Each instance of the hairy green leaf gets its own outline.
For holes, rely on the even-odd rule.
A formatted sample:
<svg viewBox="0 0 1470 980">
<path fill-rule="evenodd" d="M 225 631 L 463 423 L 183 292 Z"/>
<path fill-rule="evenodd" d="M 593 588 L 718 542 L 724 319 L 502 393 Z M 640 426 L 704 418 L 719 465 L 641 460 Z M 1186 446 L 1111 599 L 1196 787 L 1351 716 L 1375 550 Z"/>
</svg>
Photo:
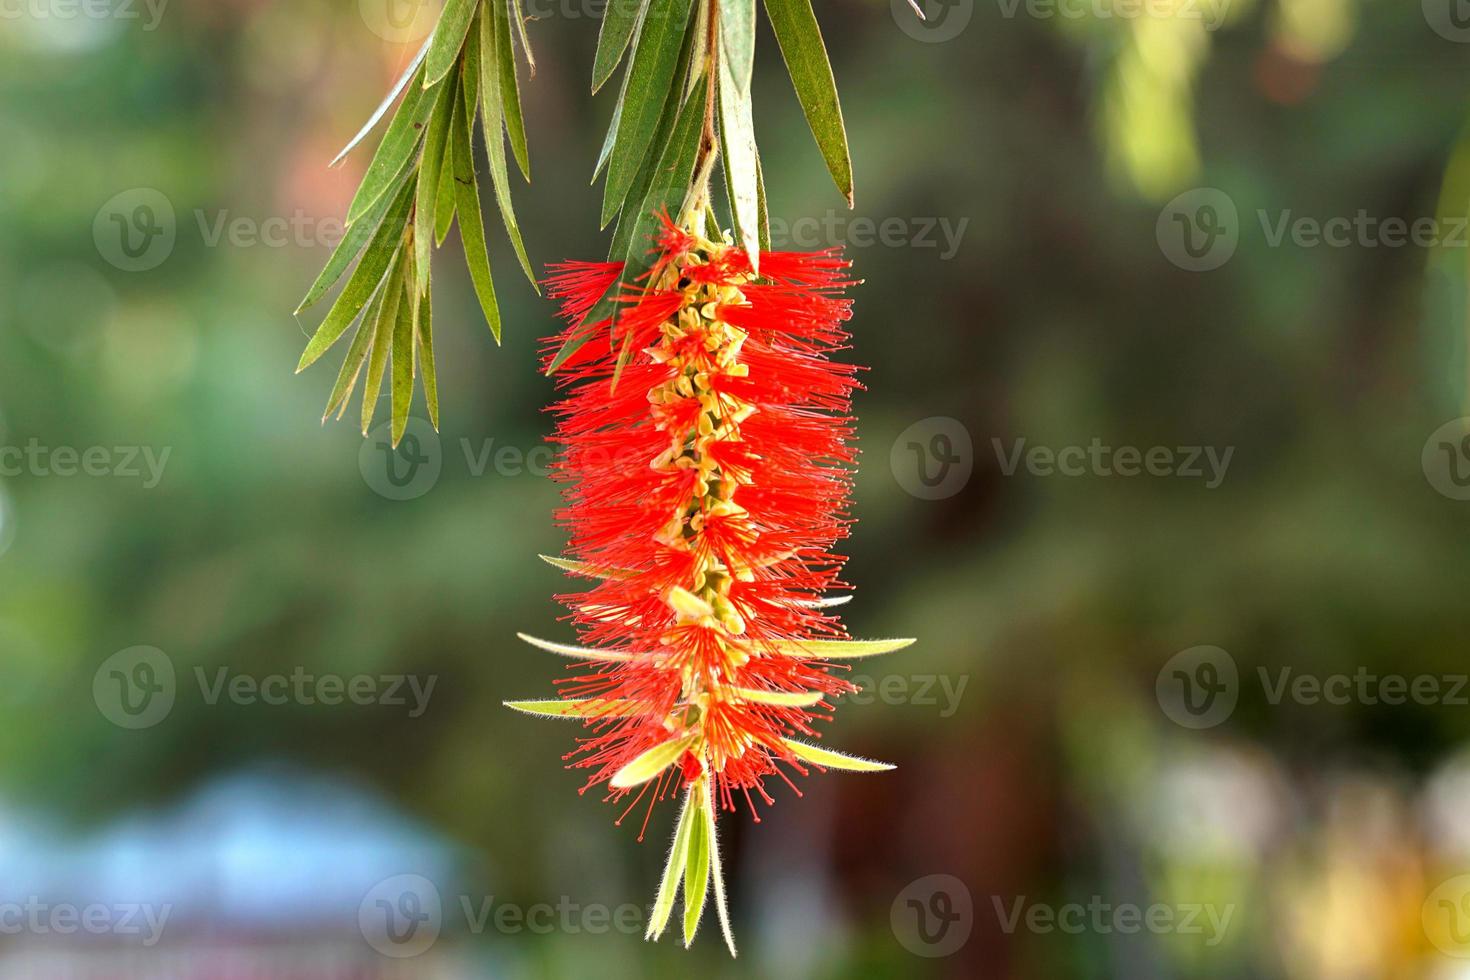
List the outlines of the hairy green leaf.
<svg viewBox="0 0 1470 980">
<path fill-rule="evenodd" d="M 592 93 L 596 93 L 616 69 L 631 39 L 646 0 L 608 0 L 602 17 L 592 76 Z"/>
<path fill-rule="evenodd" d="M 623 206 L 639 169 L 649 153 L 658 124 L 660 110 L 673 83 L 693 0 L 649 0 L 634 47 L 628 83 L 613 149 L 608 161 L 601 225 L 605 227 Z"/>
<path fill-rule="evenodd" d="M 727 59 L 720 63 L 719 98 L 719 118 L 727 186 L 736 233 L 740 243 L 750 256 L 753 270 L 758 273 L 760 246 L 760 205 L 757 175 L 757 150 L 753 129 L 751 98 L 748 86 L 743 92 L 734 77 L 731 62 Z"/>
<path fill-rule="evenodd" d="M 810 0 L 765 0 L 765 7 L 805 116 L 835 183 L 851 207 L 853 202 L 853 180 L 850 156 L 842 115 L 830 62 Z"/>
<path fill-rule="evenodd" d="M 728 65 L 738 93 L 748 94 L 753 70 L 755 42 L 755 0 L 720 0 L 720 45 L 722 65 Z"/>
<path fill-rule="evenodd" d="M 436 207 L 449 131 L 453 116 L 453 85 L 442 85 L 438 90 L 435 107 L 431 115 L 422 154 L 415 203 L 414 237 L 416 256 L 415 290 L 420 296 L 427 291 L 429 282 L 431 249 L 435 232 Z"/>
<path fill-rule="evenodd" d="M 522 633 L 517 633 L 518 638 L 529 644 L 545 651 L 568 657 L 604 661 L 629 661 L 633 657 L 629 654 L 620 652 L 581 647 L 544 640 Z"/>
<path fill-rule="evenodd" d="M 384 285 L 384 302 L 378 307 L 373 330 L 373 347 L 362 401 L 360 422 L 362 435 L 366 438 L 374 417 L 383 379 L 387 368 L 397 316 L 397 306 L 402 293 L 398 286 L 398 262 L 395 258 L 395 266 Z"/>
<path fill-rule="evenodd" d="M 411 161 L 407 161 L 390 186 L 389 192 L 384 194 L 360 220 L 347 227 L 341 240 L 316 280 L 294 312 L 298 314 L 318 302 L 342 276 L 366 243 L 376 234 L 399 191 L 412 173 Z"/>
<path fill-rule="evenodd" d="M 709 888 L 710 858 L 711 841 L 709 823 L 704 817 L 705 798 L 701 787 L 689 790 L 690 804 L 695 808 L 690 823 L 684 881 L 684 909 L 683 928 L 684 944 L 687 949 L 692 943 L 702 916 Z"/>
<path fill-rule="evenodd" d="M 438 432 L 440 419 L 440 411 L 432 330 L 431 279 L 426 272 L 424 276 L 425 283 L 422 294 L 415 296 L 414 315 L 414 334 L 417 342 L 426 403 L 431 424 Z"/>
<path fill-rule="evenodd" d="M 510 701 L 502 702 L 505 706 L 524 713 L 546 717 L 588 719 L 624 717 L 635 717 L 648 714 L 650 710 L 646 704 L 624 699 L 610 699 L 590 698 L 586 699 L 549 699 Z"/>
<path fill-rule="evenodd" d="M 395 179 L 409 166 L 420 142 L 424 123 L 433 107 L 433 99 L 419 85 L 413 84 L 409 89 L 388 127 L 376 152 L 348 209 L 347 224 L 351 225 L 366 215 L 377 201 L 388 193 L 395 183 Z"/>
<path fill-rule="evenodd" d="M 473 17 L 479 4 L 479 0 L 446 0 L 439 21 L 431 38 L 426 63 L 424 84 L 426 88 L 435 85 L 447 77 L 455 66 Z"/>
<path fill-rule="evenodd" d="M 398 80 L 365 124 L 330 163 L 329 167 L 337 166 L 356 148 L 377 125 L 415 77 L 427 54 L 432 38 L 430 38 L 420 49 L 416 56 L 405 69 Z"/>
<path fill-rule="evenodd" d="M 296 369 L 298 373 L 320 358 L 343 334 L 362 311 L 378 287 L 400 247 L 413 191 L 412 183 L 406 183 L 400 190 L 339 296 L 307 345 Z"/>
<path fill-rule="evenodd" d="M 528 147 L 518 86 L 517 70 L 508 18 L 508 0 L 486 0 L 493 12 L 497 64 L 500 76 L 501 101 L 507 132 L 518 167 L 526 180 L 530 182 L 530 169 Z"/>
<path fill-rule="evenodd" d="M 645 934 L 646 939 L 657 939 L 665 929 L 675 901 L 687 859 L 687 845 L 694 813 L 692 791 L 688 791 L 686 795 L 683 809 L 668 854 L 663 874 Z"/>
<path fill-rule="evenodd" d="M 825 659 L 855 659 L 884 654 L 903 649 L 917 642 L 911 638 L 873 640 L 776 640 L 766 645 L 768 649 L 785 656 Z"/>
<path fill-rule="evenodd" d="M 493 18 L 482 18 L 480 27 L 482 59 L 481 67 L 481 81 L 482 127 L 494 192 L 506 232 L 526 276 L 539 294 L 539 287 L 526 252 L 512 203 L 505 146 L 503 103 L 498 70 L 498 52 Z"/>
<path fill-rule="evenodd" d="M 843 753 L 791 739 L 781 739 L 782 743 L 798 758 L 825 768 L 857 772 L 867 772 L 886 771 L 894 769 L 893 765 Z"/>
<path fill-rule="evenodd" d="M 622 767 L 608 782 L 613 789 L 628 789 L 641 784 L 657 776 L 680 758 L 683 753 L 695 741 L 696 735 L 688 735 L 668 740 L 647 750 Z"/>
<path fill-rule="evenodd" d="M 405 432 L 410 412 L 413 392 L 413 383 L 416 371 L 413 332 L 413 315 L 412 302 L 406 295 L 409 290 L 406 273 L 397 277 L 400 294 L 393 336 L 391 391 L 392 446 L 397 447 Z"/>
<path fill-rule="evenodd" d="M 501 324 L 485 239 L 471 148 L 469 124 L 465 117 L 464 105 L 456 105 L 454 121 L 451 126 L 451 142 L 453 150 L 453 175 L 462 246 L 476 294 L 496 342 L 501 340 Z"/>
</svg>

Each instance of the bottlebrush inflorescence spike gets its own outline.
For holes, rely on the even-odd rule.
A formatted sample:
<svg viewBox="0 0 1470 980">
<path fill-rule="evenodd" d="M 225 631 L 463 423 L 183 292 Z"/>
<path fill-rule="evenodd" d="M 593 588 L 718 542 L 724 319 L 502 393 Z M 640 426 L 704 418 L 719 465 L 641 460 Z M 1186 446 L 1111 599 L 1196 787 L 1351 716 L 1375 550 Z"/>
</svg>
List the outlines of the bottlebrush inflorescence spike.
<svg viewBox="0 0 1470 980">
<path fill-rule="evenodd" d="M 618 285 L 624 270 L 618 263 L 563 263 L 548 282 L 568 324 L 547 353 L 580 344 L 559 368 L 565 398 L 556 406 L 557 478 L 566 484 L 562 521 L 570 532 L 569 557 L 547 560 L 595 585 L 563 598 L 581 635 L 580 645 L 527 641 L 578 661 L 553 700 L 510 702 L 510 706 L 536 714 L 584 719 L 592 732 L 568 758 L 616 798 L 632 792 L 652 803 L 682 790 L 684 805 L 648 932 L 651 939 L 662 933 L 682 884 L 686 945 L 692 938 L 712 883 L 724 936 L 733 952 L 715 837 L 715 812 L 770 799 L 762 787 L 764 777 L 821 768 L 872 771 L 891 767 L 817 746 L 813 722 L 830 712 L 829 698 L 854 690 L 827 662 L 897 650 L 912 640 L 850 641 L 832 613 L 843 558 L 831 550 L 850 528 L 847 510 L 855 452 L 849 407 L 858 369 L 829 359 L 847 343 L 849 264 L 838 251 L 761 254 L 758 277 L 745 251 L 665 220 L 650 271 L 636 283 Z M 584 321 L 609 289 L 619 289 L 617 323 Z"/>
</svg>

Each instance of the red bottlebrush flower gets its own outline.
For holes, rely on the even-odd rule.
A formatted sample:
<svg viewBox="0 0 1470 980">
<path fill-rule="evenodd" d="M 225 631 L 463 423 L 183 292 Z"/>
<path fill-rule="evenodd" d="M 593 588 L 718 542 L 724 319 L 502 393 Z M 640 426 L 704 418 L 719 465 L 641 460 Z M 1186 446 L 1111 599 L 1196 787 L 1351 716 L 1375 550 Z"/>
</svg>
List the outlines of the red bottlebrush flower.
<svg viewBox="0 0 1470 980">
<path fill-rule="evenodd" d="M 587 591 L 563 597 L 585 646 L 528 641 L 582 661 L 560 684 L 560 700 L 509 703 L 524 711 L 584 719 L 592 732 L 569 757 L 571 766 L 588 770 L 588 787 L 606 783 L 613 799 L 635 790 L 652 805 L 681 786 L 686 800 L 648 934 L 661 934 L 683 877 L 686 945 L 694 931 L 712 878 L 722 927 L 733 954 L 714 835 L 716 809 L 734 809 L 736 797 L 771 802 L 762 780 L 809 767 L 871 771 L 890 767 L 818 747 L 813 723 L 831 710 L 827 699 L 856 689 L 826 662 L 900 649 L 911 640 L 852 641 L 832 614 L 843 558 L 832 549 L 849 532 L 848 501 L 855 455 L 850 404 L 857 368 L 829 359 L 847 343 L 849 265 L 837 251 L 761 254 L 758 278 L 745 251 L 666 222 L 649 274 L 622 287 L 616 324 L 584 321 L 622 272 L 618 265 L 569 263 L 556 267 L 548 285 L 568 324 L 547 352 L 582 344 L 559 368 L 565 398 L 556 406 L 557 478 L 567 485 L 560 518 L 570 532 L 569 557 L 551 563 L 597 583 Z"/>
</svg>

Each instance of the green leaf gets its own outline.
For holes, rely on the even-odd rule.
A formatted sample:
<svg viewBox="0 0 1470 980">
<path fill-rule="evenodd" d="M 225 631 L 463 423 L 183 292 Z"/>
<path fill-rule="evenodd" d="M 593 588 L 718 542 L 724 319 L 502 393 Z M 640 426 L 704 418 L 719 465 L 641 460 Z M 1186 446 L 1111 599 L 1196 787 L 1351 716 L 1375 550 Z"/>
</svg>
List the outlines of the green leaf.
<svg viewBox="0 0 1470 980">
<path fill-rule="evenodd" d="M 525 55 L 531 77 L 535 78 L 536 64 L 526 27 L 526 17 L 522 8 L 521 0 L 510 0 L 510 13 L 515 22 L 516 32 L 521 48 Z"/>
<path fill-rule="evenodd" d="M 397 318 L 397 306 L 401 296 L 399 285 L 398 262 L 395 258 L 394 268 L 384 285 L 384 301 L 378 309 L 373 328 L 373 347 L 367 379 L 365 383 L 360 419 L 362 435 L 366 437 L 371 426 L 391 350 L 394 329 Z"/>
<path fill-rule="evenodd" d="M 414 78 L 425 59 L 431 40 L 425 42 L 415 57 L 405 69 L 398 80 L 365 124 L 330 163 L 328 167 L 334 167 L 340 164 L 366 137 L 376 126 Z"/>
<path fill-rule="evenodd" d="M 751 703 L 782 707 L 795 707 L 799 708 L 810 707 L 820 702 L 824 696 L 822 691 L 799 692 L 776 691 L 736 687 L 731 691 L 744 700 Z"/>
<path fill-rule="evenodd" d="M 660 110 L 672 85 L 693 0 L 650 0 L 634 45 L 633 58 L 613 150 L 608 161 L 601 225 L 605 227 L 623 206 L 639 169 L 648 155 L 658 125 Z"/>
<path fill-rule="evenodd" d="M 631 216 L 630 231 L 625 243 L 627 264 L 623 277 L 625 281 L 633 281 L 650 267 L 649 238 L 660 225 L 660 214 L 667 210 L 671 215 L 679 210 L 690 188 L 698 155 L 705 108 L 706 80 L 701 77 L 685 101 L 670 137 L 652 171 L 649 186 Z"/>
<path fill-rule="evenodd" d="M 507 131 L 518 167 L 526 180 L 530 182 L 530 169 L 528 148 L 518 87 L 517 71 L 508 20 L 508 0 L 487 0 L 493 12 L 496 43 L 496 59 L 500 77 L 501 102 Z"/>
<path fill-rule="evenodd" d="M 425 273 L 423 293 L 414 297 L 414 331 L 419 353 L 419 360 L 425 395 L 430 421 L 436 432 L 439 428 L 440 413 L 432 330 L 431 278 Z"/>
<path fill-rule="evenodd" d="M 810 0 L 765 0 L 765 7 L 808 123 L 834 180 L 851 207 L 853 203 L 853 180 L 849 150 L 831 66 Z"/>
<path fill-rule="evenodd" d="M 683 928 L 684 942 L 686 949 L 692 944 L 706 901 L 709 888 L 710 858 L 711 841 L 708 822 L 704 817 L 705 800 L 702 790 L 691 787 L 689 793 L 691 804 L 695 809 L 690 823 L 684 879 L 684 911 Z"/>
<path fill-rule="evenodd" d="M 410 163 L 422 136 L 423 125 L 433 107 L 433 101 L 418 84 L 412 84 L 390 123 L 378 148 L 348 209 L 347 224 L 351 225 L 369 213 L 375 203 L 389 192 L 398 177 Z"/>
<path fill-rule="evenodd" d="M 646 0 L 608 0 L 602 19 L 593 69 L 592 92 L 596 93 L 616 69 L 631 39 Z"/>
<path fill-rule="evenodd" d="M 482 18 L 480 31 L 483 56 L 481 67 L 481 82 L 482 126 L 493 188 L 504 226 L 524 273 L 539 294 L 540 290 L 526 252 L 512 203 L 505 149 L 503 110 L 498 71 L 498 57 L 493 18 Z"/>
<path fill-rule="evenodd" d="M 732 957 L 738 956 L 729 919 L 716 830 L 713 792 L 711 780 L 702 780 L 705 799 L 703 812 L 707 825 L 709 840 L 709 852 L 712 880 L 718 918 L 725 941 Z"/>
<path fill-rule="evenodd" d="M 521 712 L 544 717 L 590 719 L 628 717 L 636 717 L 650 714 L 647 704 L 624 699 L 608 699 L 590 698 L 586 699 L 552 699 L 505 701 L 503 705 Z"/>
<path fill-rule="evenodd" d="M 413 190 L 412 183 L 406 183 L 400 190 L 341 293 L 307 345 L 296 369 L 298 373 L 320 358 L 346 331 L 368 303 L 399 250 Z"/>
<path fill-rule="evenodd" d="M 383 301 L 386 290 L 379 288 L 364 315 L 341 367 L 323 415 L 323 423 L 336 411 L 340 414 L 344 411 L 370 349 L 378 309 Z"/>
<path fill-rule="evenodd" d="M 549 564 L 562 570 L 594 578 L 624 580 L 635 577 L 638 573 L 634 570 L 599 566 L 584 562 L 544 555 L 539 555 L 541 559 Z"/>
<path fill-rule="evenodd" d="M 684 751 L 693 744 L 697 736 L 692 734 L 666 741 L 647 750 L 622 767 L 608 782 L 613 789 L 628 789 L 640 785 L 657 776 L 680 758 Z"/>
<path fill-rule="evenodd" d="M 886 771 L 894 769 L 893 765 L 838 752 L 795 740 L 782 738 L 781 742 L 798 758 L 825 768 L 857 772 L 867 772 Z"/>
<path fill-rule="evenodd" d="M 479 0 L 446 0 L 438 23 L 432 36 L 426 62 L 424 87 L 432 87 L 447 77 L 456 64 L 473 16 L 479 4 Z"/>
<path fill-rule="evenodd" d="M 437 246 L 442 246 L 454 221 L 456 214 L 457 184 L 454 178 L 454 141 L 447 137 L 434 210 L 434 239 Z M 448 98 L 451 115 L 451 122 L 447 136 L 453 133 L 455 106 L 458 100 L 454 98 Z"/>
<path fill-rule="evenodd" d="M 693 817 L 692 791 L 686 793 L 685 803 L 669 850 L 663 875 L 645 934 L 646 939 L 656 939 L 660 937 L 668 922 L 683 874 L 687 858 L 687 844 Z"/>
<path fill-rule="evenodd" d="M 453 150 L 453 171 L 462 246 L 475 291 L 494 338 L 499 344 L 501 337 L 501 324 L 485 240 L 469 134 L 470 122 L 465 119 L 464 105 L 456 105 L 454 120 L 451 126 L 451 143 Z"/>
<path fill-rule="evenodd" d="M 602 661 L 621 662 L 631 661 L 632 656 L 626 653 L 581 647 L 544 640 L 522 633 L 517 633 L 518 638 L 529 644 L 545 651 L 568 657 Z"/>
<path fill-rule="evenodd" d="M 404 295 L 400 295 L 394 327 L 392 361 L 391 394 L 392 446 L 397 447 L 405 432 L 410 412 L 413 392 L 413 383 L 416 371 L 413 332 L 413 315 L 412 302 Z M 406 275 L 399 275 L 400 292 L 407 293 Z"/>
<path fill-rule="evenodd" d="M 738 92 L 748 95 L 753 69 L 755 42 L 755 0 L 720 0 L 720 35 L 721 65 L 729 67 Z"/>
<path fill-rule="evenodd" d="M 757 173 L 757 150 L 753 129 L 751 98 L 749 90 L 740 90 L 728 59 L 720 64 L 719 116 L 728 194 L 737 235 L 742 246 L 750 256 L 753 269 L 757 274 L 760 251 L 760 206 Z"/>
<path fill-rule="evenodd" d="M 769 251 L 771 247 L 771 241 L 766 191 L 763 175 L 763 168 L 758 153 L 756 158 L 759 223 L 759 243 L 761 252 Z"/>
<path fill-rule="evenodd" d="M 776 640 L 762 646 L 784 656 L 823 659 L 855 659 L 895 652 L 912 645 L 917 640 L 910 638 L 866 640 Z"/>
<path fill-rule="evenodd" d="M 295 311 L 298 314 L 318 302 L 340 278 L 366 243 L 376 233 L 402 185 L 407 181 L 413 169 L 410 160 L 395 178 L 388 193 L 384 194 L 360 220 L 347 227 L 342 238 L 321 273 Z"/>
<path fill-rule="evenodd" d="M 414 235 L 416 262 L 415 290 L 421 296 L 429 287 L 431 247 L 434 239 L 437 201 L 449 131 L 453 116 L 454 101 L 451 94 L 454 90 L 452 85 L 444 85 L 439 88 L 426 134 L 415 201 Z"/>
</svg>

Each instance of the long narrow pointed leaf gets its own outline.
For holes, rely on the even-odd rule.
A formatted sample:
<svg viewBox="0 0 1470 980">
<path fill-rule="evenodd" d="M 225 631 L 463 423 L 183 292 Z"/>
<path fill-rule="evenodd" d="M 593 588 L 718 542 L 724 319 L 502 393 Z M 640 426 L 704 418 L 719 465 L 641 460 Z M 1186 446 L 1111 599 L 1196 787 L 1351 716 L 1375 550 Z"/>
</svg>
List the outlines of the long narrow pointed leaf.
<svg viewBox="0 0 1470 980">
<path fill-rule="evenodd" d="M 445 151 L 440 174 L 439 185 L 436 195 L 434 213 L 434 239 L 436 246 L 442 246 L 456 218 L 457 184 L 455 179 L 454 154 L 454 144 L 452 139 L 446 138 Z M 450 98 L 451 125 L 447 137 L 453 132 L 456 99 Z"/>
<path fill-rule="evenodd" d="M 328 167 L 336 167 L 356 148 L 379 123 L 402 93 L 406 90 L 424 61 L 433 38 L 427 40 L 390 90 L 388 94 L 356 135 L 350 140 L 330 163 Z"/>
<path fill-rule="evenodd" d="M 638 572 L 627 569 L 608 568 L 584 562 L 552 556 L 540 555 L 541 559 L 551 565 L 560 569 L 589 577 L 601 579 L 626 579 L 634 577 Z"/>
<path fill-rule="evenodd" d="M 431 87 L 448 77 L 456 64 L 472 19 L 480 0 L 446 0 L 439 21 L 431 38 L 426 59 L 424 87 Z"/>
<path fill-rule="evenodd" d="M 520 43 L 520 47 L 524 54 L 527 62 L 530 77 L 534 79 L 536 72 L 536 63 L 526 26 L 526 19 L 521 0 L 510 0 L 510 16 L 514 22 L 516 30 L 516 36 Z"/>
<path fill-rule="evenodd" d="M 645 939 L 657 940 L 666 928 L 682 879 L 687 857 L 687 846 L 693 815 L 692 795 L 686 791 L 685 801 L 667 857 L 663 874 L 645 934 Z"/>
<path fill-rule="evenodd" d="M 895 652 L 910 646 L 916 641 L 912 637 L 874 640 L 777 640 L 766 644 L 765 648 L 785 656 L 821 659 L 855 659 Z"/>
<path fill-rule="evenodd" d="M 646 5 L 646 0 L 608 0 L 602 17 L 592 75 L 592 93 L 596 93 L 613 73 L 621 61 L 637 26 L 641 12 Z"/>
<path fill-rule="evenodd" d="M 704 910 L 709 888 L 710 860 L 710 848 L 711 844 L 709 823 L 704 816 L 705 798 L 702 788 L 690 787 L 689 794 L 694 811 L 691 819 L 687 849 L 688 853 L 685 864 L 683 934 L 686 949 L 691 946 Z"/>
<path fill-rule="evenodd" d="M 544 717 L 586 719 L 636 717 L 649 714 L 648 705 L 624 699 L 590 699 L 552 699 L 505 701 L 503 705 L 521 712 Z"/>
<path fill-rule="evenodd" d="M 728 66 L 738 92 L 748 94 L 753 71 L 756 22 L 756 0 L 720 0 L 720 38 L 721 66 Z"/>
<path fill-rule="evenodd" d="M 633 57 L 614 147 L 608 161 L 601 224 L 604 228 L 624 205 L 639 169 L 650 154 L 662 106 L 675 80 L 675 73 L 692 5 L 691 0 L 650 0 L 634 46 Z"/>
<path fill-rule="evenodd" d="M 710 875 L 713 887 L 717 915 L 726 944 L 732 957 L 738 956 L 728 912 L 716 825 L 713 789 L 712 781 L 704 780 L 705 799 L 704 816 L 708 827 L 709 841 Z"/>
<path fill-rule="evenodd" d="M 408 166 L 419 147 L 425 123 L 434 103 L 432 97 L 416 84 L 412 84 L 388 127 L 349 207 L 346 221 L 349 227 L 372 210 L 373 205 L 392 188 L 398 175 Z"/>
<path fill-rule="evenodd" d="M 391 384 L 390 395 L 392 444 L 396 449 L 405 433 L 410 412 L 414 387 L 413 383 L 416 370 L 413 331 L 413 313 L 406 276 L 407 262 L 404 271 L 398 276 L 396 285 L 391 280 L 389 284 L 400 291 L 397 314 L 394 324 Z"/>
<path fill-rule="evenodd" d="M 481 17 L 481 81 L 482 127 L 494 193 L 506 232 L 526 276 L 539 294 L 539 287 L 526 252 L 512 203 L 504 140 L 503 97 L 500 87 L 497 45 L 493 18 Z"/>
<path fill-rule="evenodd" d="M 689 735 L 672 739 L 654 746 L 631 761 L 610 778 L 609 785 L 615 789 L 627 789 L 640 785 L 657 776 L 680 758 L 684 751 L 694 742 L 695 736 Z"/>
<path fill-rule="evenodd" d="M 352 390 L 361 373 L 362 367 L 370 351 L 378 306 L 382 303 L 386 290 L 380 288 L 362 317 L 352 343 L 340 369 L 323 416 L 323 424 L 335 411 L 339 413 L 350 399 Z"/>
<path fill-rule="evenodd" d="M 431 425 L 438 432 L 440 421 L 440 411 L 435 358 L 433 343 L 431 286 L 431 277 L 425 275 L 425 285 L 421 296 L 416 297 L 414 324 L 415 337 L 418 345 L 419 360 L 426 403 Z"/>
<path fill-rule="evenodd" d="M 627 653 L 582 647 L 543 640 L 523 633 L 517 633 L 518 638 L 529 644 L 545 651 L 564 656 L 583 659 L 614 662 L 624 662 L 632 660 L 632 656 Z"/>
<path fill-rule="evenodd" d="M 825 696 L 822 691 L 799 692 L 771 691 L 737 687 L 732 689 L 732 693 L 744 700 L 753 703 L 781 707 L 791 707 L 802 708 L 814 706 L 822 701 Z"/>
<path fill-rule="evenodd" d="M 832 69 L 810 0 L 765 0 L 765 7 L 805 116 L 833 179 L 851 207 L 853 203 L 853 175 L 846 133 Z"/>
<path fill-rule="evenodd" d="M 893 765 L 827 749 L 792 739 L 782 739 L 782 744 L 798 758 L 825 768 L 857 772 L 869 772 L 888 771 L 894 769 Z"/>
<path fill-rule="evenodd" d="M 512 150 L 523 177 L 529 182 L 531 178 L 528 147 L 518 85 L 517 69 L 511 37 L 508 15 L 509 0 L 485 0 L 493 12 L 497 63 L 500 75 L 500 86 L 502 109 Z"/>
<path fill-rule="evenodd" d="M 477 298 L 497 344 L 501 341 L 501 323 L 485 239 L 469 134 L 469 121 L 465 119 L 464 105 L 457 105 L 451 128 L 451 140 L 454 164 L 453 173 L 462 246 Z"/>
<path fill-rule="evenodd" d="M 453 116 L 453 86 L 445 85 L 437 90 L 436 103 L 429 122 L 422 155 L 415 202 L 415 232 L 416 266 L 415 289 L 421 295 L 427 291 L 429 282 L 431 252 L 435 231 L 436 208 L 449 132 Z"/>
<path fill-rule="evenodd" d="M 296 369 L 298 373 L 320 358 L 342 335 L 362 311 L 378 287 L 400 247 L 413 189 L 411 184 L 405 184 L 392 204 L 341 293 L 305 349 Z"/>
<path fill-rule="evenodd" d="M 384 217 L 413 171 L 409 160 L 390 185 L 388 193 L 383 194 L 372 208 L 357 221 L 345 229 L 343 236 L 323 269 L 294 312 L 298 314 L 318 303 L 346 271 L 368 241 L 376 234 Z"/>
<path fill-rule="evenodd" d="M 395 287 L 396 268 L 384 285 L 385 292 L 384 301 L 378 309 L 374 325 L 373 347 L 364 388 L 360 419 L 362 435 L 366 437 L 371 427 L 383 381 L 388 366 L 401 291 Z"/>
<path fill-rule="evenodd" d="M 719 120 L 725 172 L 733 219 L 740 243 L 750 257 L 753 271 L 759 273 L 760 237 L 759 232 L 760 218 L 757 173 L 757 152 L 753 128 L 751 97 L 748 88 L 742 91 L 728 61 L 721 61 L 719 76 Z"/>
</svg>

